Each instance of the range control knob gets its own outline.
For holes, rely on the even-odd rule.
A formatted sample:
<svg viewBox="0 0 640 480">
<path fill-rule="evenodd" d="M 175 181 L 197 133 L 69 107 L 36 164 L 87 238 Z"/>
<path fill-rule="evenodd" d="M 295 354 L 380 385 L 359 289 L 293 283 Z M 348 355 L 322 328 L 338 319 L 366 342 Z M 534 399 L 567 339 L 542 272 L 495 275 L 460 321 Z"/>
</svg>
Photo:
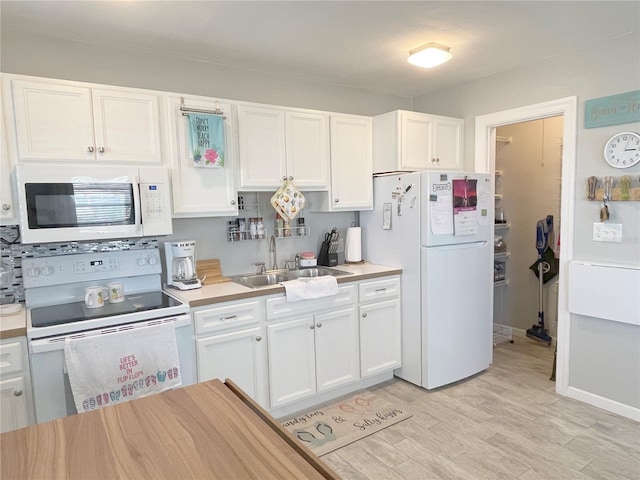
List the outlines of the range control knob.
<svg viewBox="0 0 640 480">
<path fill-rule="evenodd" d="M 152 256 L 148 258 L 148 264 L 151 265 L 156 265 L 158 262 L 158 258 L 154 256 Z"/>
<path fill-rule="evenodd" d="M 40 272 L 41 274 L 46 276 L 51 275 L 54 273 L 54 269 L 53 268 L 49 266 L 45 266 L 40 269 Z"/>
<path fill-rule="evenodd" d="M 147 258 L 143 257 L 139 257 L 137 260 L 137 264 L 140 266 L 144 266 L 147 265 L 148 261 Z"/>
<path fill-rule="evenodd" d="M 31 277 L 36 277 L 40 274 L 40 270 L 37 268 L 31 268 L 27 270 L 27 275 Z"/>
</svg>

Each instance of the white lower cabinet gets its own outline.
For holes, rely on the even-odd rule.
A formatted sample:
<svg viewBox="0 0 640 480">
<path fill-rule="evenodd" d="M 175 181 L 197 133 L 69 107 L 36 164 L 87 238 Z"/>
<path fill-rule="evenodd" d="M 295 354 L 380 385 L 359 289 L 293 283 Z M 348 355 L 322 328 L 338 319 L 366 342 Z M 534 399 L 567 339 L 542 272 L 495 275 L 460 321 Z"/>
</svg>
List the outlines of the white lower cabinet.
<svg viewBox="0 0 640 480">
<path fill-rule="evenodd" d="M 223 380 L 229 378 L 262 406 L 266 406 L 266 339 L 264 327 L 258 326 L 248 329 L 200 338 L 196 340 L 196 355 L 198 367 L 198 383 L 216 378 Z"/>
<path fill-rule="evenodd" d="M 29 370 L 29 364 L 27 356 L 27 346 L 25 337 L 4 339 L 0 344 L 0 433 L 6 432 L 28 426 L 32 423 L 33 416 L 33 404 L 31 396 L 31 384 Z"/>
<path fill-rule="evenodd" d="M 222 303 L 192 310 L 194 324 L 198 383 L 217 378 L 223 381 L 228 377 L 264 408 L 268 408 L 267 399 L 268 382 L 267 377 L 267 351 L 264 318 L 264 299 L 254 299 Z"/>
<path fill-rule="evenodd" d="M 356 381 L 359 377 L 358 325 L 355 306 L 336 311 L 300 317 L 267 326 L 269 349 L 270 403 L 273 408 L 307 397 L 314 394 Z"/>
<path fill-rule="evenodd" d="M 359 297 L 360 301 L 359 312 L 360 352 L 361 377 L 364 378 L 397 368 L 401 366 L 401 314 L 400 291 L 400 277 L 359 283 Z"/>
</svg>

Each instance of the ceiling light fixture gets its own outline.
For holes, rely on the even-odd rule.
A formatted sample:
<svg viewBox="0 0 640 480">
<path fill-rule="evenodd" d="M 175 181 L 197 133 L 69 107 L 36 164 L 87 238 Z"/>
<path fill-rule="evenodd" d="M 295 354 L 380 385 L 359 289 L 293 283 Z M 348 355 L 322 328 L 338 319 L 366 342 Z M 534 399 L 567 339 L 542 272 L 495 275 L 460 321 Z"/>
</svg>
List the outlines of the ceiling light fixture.
<svg viewBox="0 0 640 480">
<path fill-rule="evenodd" d="M 433 43 L 428 43 L 410 51 L 408 62 L 419 67 L 430 68 L 434 67 L 449 61 L 452 57 L 449 47 Z"/>
</svg>

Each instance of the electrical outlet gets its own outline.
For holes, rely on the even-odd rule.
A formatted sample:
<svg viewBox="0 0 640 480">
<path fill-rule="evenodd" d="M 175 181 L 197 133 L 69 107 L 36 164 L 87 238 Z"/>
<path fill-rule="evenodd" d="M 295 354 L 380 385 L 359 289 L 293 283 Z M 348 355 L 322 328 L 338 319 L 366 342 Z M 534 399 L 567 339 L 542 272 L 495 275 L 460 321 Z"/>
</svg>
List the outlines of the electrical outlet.
<svg viewBox="0 0 640 480">
<path fill-rule="evenodd" d="M 602 222 L 598 222 L 593 224 L 593 241 L 603 242 L 607 242 L 622 243 L 622 224 L 618 224 Z"/>
</svg>

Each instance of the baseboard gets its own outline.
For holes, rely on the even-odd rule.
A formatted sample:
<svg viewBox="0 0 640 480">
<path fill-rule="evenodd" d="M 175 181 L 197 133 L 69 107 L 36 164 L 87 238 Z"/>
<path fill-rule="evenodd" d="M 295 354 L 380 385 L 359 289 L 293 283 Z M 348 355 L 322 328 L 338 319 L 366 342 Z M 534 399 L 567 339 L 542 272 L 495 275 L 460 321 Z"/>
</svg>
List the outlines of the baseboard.
<svg viewBox="0 0 640 480">
<path fill-rule="evenodd" d="M 637 422 L 640 422 L 640 409 L 604 397 L 573 387 L 568 387 L 567 392 L 567 396 L 618 415 L 628 418 Z"/>
<path fill-rule="evenodd" d="M 285 406 L 278 407 L 269 411 L 270 414 L 277 419 L 290 416 L 295 413 L 306 411 L 313 407 L 339 398 L 359 390 L 365 389 L 377 384 L 384 382 L 393 378 L 393 371 L 389 371 L 354 383 L 312 396 Z"/>
</svg>

